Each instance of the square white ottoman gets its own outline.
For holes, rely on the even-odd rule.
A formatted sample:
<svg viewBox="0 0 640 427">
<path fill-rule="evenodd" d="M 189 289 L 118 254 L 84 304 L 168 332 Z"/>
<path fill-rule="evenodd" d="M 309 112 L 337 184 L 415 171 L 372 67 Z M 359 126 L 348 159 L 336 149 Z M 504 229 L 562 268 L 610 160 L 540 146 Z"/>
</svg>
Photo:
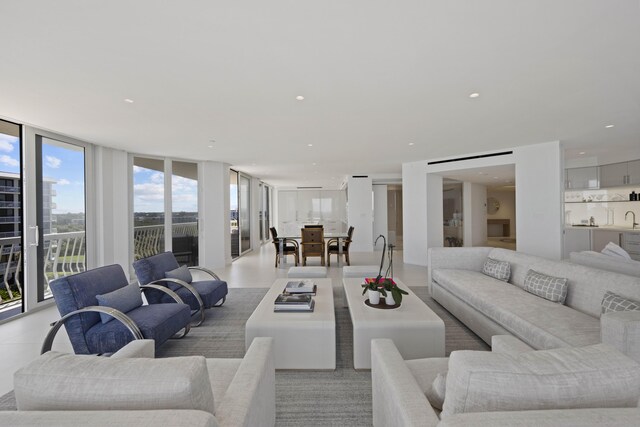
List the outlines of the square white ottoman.
<svg viewBox="0 0 640 427">
<path fill-rule="evenodd" d="M 327 278 L 327 268 L 320 266 L 299 266 L 297 267 L 291 267 L 288 271 L 287 277 L 292 278 Z"/>
<path fill-rule="evenodd" d="M 360 265 L 358 266 L 344 266 L 342 273 L 343 278 L 364 278 L 371 277 L 375 278 L 378 274 L 379 270 L 379 266 L 373 265 Z"/>
</svg>

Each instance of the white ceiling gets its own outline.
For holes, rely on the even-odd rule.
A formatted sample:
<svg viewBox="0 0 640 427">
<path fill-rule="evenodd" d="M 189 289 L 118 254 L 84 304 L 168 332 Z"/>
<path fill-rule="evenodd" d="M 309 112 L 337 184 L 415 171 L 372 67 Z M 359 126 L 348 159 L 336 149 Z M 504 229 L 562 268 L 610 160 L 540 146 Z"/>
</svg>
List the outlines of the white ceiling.
<svg viewBox="0 0 640 427">
<path fill-rule="evenodd" d="M 345 174 L 399 173 L 404 162 L 559 140 L 572 149 L 571 156 L 587 149 L 607 152 L 640 148 L 640 2 L 636 0 L 507 0 L 307 1 L 303 0 L 191 1 L 47 1 L 1 0 L 0 5 L 0 38 L 4 47 L 0 72 L 0 116 L 97 143 L 143 154 L 223 161 L 276 185 L 338 185 Z M 467 96 L 474 91 L 481 95 L 474 100 Z"/>
</svg>

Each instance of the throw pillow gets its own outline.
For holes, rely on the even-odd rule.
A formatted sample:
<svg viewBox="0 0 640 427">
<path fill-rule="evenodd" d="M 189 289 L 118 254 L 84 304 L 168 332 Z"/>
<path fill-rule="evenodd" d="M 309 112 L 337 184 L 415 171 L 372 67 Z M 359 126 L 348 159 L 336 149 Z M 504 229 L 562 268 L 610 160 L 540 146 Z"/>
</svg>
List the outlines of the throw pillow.
<svg viewBox="0 0 640 427">
<path fill-rule="evenodd" d="M 619 246 L 612 242 L 609 242 L 601 252 L 601 253 L 609 256 L 621 258 L 630 261 L 632 260 L 628 252 Z"/>
<path fill-rule="evenodd" d="M 165 277 L 168 278 L 178 279 L 183 281 L 187 283 L 191 283 L 193 279 L 191 274 L 187 266 L 185 265 L 170 271 L 165 272 Z"/>
<path fill-rule="evenodd" d="M 113 308 L 122 312 L 126 313 L 142 305 L 143 303 L 139 286 L 136 284 L 131 284 L 111 292 L 96 296 L 99 306 Z M 100 313 L 102 323 L 106 323 L 112 320 L 113 317 L 104 313 Z"/>
<path fill-rule="evenodd" d="M 505 261 L 500 261 L 490 258 L 488 258 L 484 263 L 482 272 L 484 274 L 502 281 L 508 281 L 511 275 L 511 270 L 509 262 Z"/>
<path fill-rule="evenodd" d="M 602 308 L 602 314 L 618 311 L 623 311 L 640 310 L 640 302 L 614 293 L 610 291 L 606 291 L 601 304 Z"/>
<path fill-rule="evenodd" d="M 524 280 L 524 289 L 528 292 L 546 299 L 553 302 L 564 304 L 567 294 L 567 278 L 560 278 L 546 275 L 529 269 Z"/>
<path fill-rule="evenodd" d="M 442 372 L 437 375 L 432 384 L 430 389 L 426 390 L 425 394 L 431 406 L 441 411 L 444 404 L 445 393 L 446 391 L 446 378 L 447 372 Z"/>
</svg>

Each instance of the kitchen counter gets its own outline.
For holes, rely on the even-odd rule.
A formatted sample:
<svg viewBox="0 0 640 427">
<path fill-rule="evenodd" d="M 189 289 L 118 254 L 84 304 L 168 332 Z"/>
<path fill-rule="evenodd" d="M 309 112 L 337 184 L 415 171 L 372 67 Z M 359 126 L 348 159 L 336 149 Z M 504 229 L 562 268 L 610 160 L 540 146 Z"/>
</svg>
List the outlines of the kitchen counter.
<svg viewBox="0 0 640 427">
<path fill-rule="evenodd" d="M 604 226 L 599 226 L 595 227 L 591 226 L 565 226 L 565 228 L 570 229 L 580 229 L 591 230 L 616 231 L 628 233 L 640 233 L 640 228 L 633 229 L 629 226 L 602 225 Z"/>
</svg>

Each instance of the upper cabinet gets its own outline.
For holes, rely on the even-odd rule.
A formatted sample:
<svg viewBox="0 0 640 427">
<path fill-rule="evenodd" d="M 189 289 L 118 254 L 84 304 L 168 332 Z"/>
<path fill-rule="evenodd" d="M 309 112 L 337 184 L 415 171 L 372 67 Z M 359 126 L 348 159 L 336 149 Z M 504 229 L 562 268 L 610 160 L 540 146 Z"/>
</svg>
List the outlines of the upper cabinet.
<svg viewBox="0 0 640 427">
<path fill-rule="evenodd" d="M 598 167 L 594 166 L 592 167 L 586 167 L 566 169 L 565 182 L 565 188 L 573 190 L 584 189 L 599 189 Z"/>
<path fill-rule="evenodd" d="M 640 184 L 640 159 L 628 162 L 623 162 L 597 166 L 574 168 L 565 169 L 565 188 L 568 190 L 578 190 L 608 188 Z"/>
<path fill-rule="evenodd" d="M 627 185 L 627 179 L 628 171 L 627 162 L 623 162 L 621 163 L 617 163 L 604 165 L 600 166 L 600 188 L 617 187 Z"/>
<path fill-rule="evenodd" d="M 640 184 L 640 160 L 636 160 L 634 161 L 628 162 L 628 184 Z"/>
</svg>

